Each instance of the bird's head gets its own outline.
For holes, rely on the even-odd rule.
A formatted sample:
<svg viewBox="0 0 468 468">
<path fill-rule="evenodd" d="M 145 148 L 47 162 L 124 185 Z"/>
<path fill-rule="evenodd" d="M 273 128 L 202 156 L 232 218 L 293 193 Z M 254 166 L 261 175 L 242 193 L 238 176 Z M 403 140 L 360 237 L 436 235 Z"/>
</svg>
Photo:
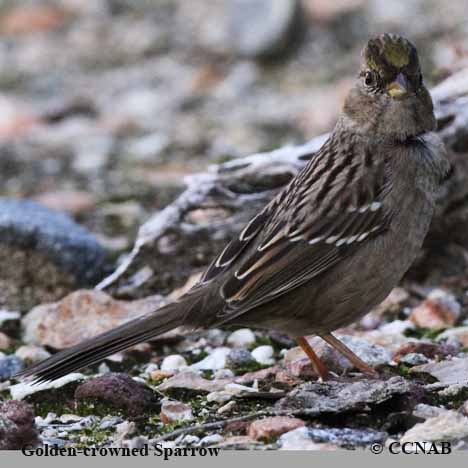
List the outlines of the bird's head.
<svg viewBox="0 0 468 468">
<path fill-rule="evenodd" d="M 428 91 L 424 84 L 417 52 L 413 44 L 403 37 L 393 34 L 383 34 L 369 40 L 362 53 L 362 65 L 357 82 L 348 95 L 344 107 L 344 113 L 357 127 L 378 137 L 403 141 L 407 139 L 435 129 L 436 122 L 434 117 L 432 100 Z"/>
</svg>

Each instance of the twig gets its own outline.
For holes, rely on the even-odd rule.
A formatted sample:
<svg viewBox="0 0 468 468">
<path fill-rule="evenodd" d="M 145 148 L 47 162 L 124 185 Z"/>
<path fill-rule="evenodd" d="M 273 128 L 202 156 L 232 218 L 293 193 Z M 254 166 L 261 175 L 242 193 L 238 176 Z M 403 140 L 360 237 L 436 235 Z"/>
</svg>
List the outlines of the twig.
<svg viewBox="0 0 468 468">
<path fill-rule="evenodd" d="M 294 416 L 313 417 L 318 415 L 320 413 L 315 409 L 311 410 L 306 408 L 295 410 L 265 410 L 247 415 L 237 417 L 209 423 L 200 424 L 192 426 L 188 426 L 181 428 L 152 440 L 153 443 L 157 443 L 183 435 L 203 430 L 220 429 L 231 423 L 245 421 L 262 417 L 273 416 Z"/>
<path fill-rule="evenodd" d="M 170 433 L 164 435 L 157 438 L 152 441 L 153 443 L 157 443 L 183 435 L 203 430 L 207 430 L 218 429 L 222 428 L 231 423 L 245 421 L 259 417 L 267 416 L 278 415 L 278 411 L 270 411 L 266 410 L 251 414 L 233 418 L 218 421 L 180 428 Z"/>
</svg>

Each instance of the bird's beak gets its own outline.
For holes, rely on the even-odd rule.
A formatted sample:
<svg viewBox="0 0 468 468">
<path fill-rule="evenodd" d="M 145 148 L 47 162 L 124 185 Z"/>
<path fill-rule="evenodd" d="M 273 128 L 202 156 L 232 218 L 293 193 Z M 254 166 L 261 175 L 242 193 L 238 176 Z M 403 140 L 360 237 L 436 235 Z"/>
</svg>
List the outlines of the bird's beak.
<svg viewBox="0 0 468 468">
<path fill-rule="evenodd" d="M 387 86 L 387 93 L 393 98 L 399 99 L 405 96 L 409 91 L 410 85 L 407 79 L 403 73 L 398 73 L 396 79 Z"/>
</svg>

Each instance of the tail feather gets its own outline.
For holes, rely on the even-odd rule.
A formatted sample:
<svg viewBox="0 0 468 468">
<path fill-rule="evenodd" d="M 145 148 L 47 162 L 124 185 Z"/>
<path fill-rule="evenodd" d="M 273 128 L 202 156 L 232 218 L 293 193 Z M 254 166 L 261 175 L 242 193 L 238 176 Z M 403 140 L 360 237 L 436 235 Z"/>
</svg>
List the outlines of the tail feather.
<svg viewBox="0 0 468 468">
<path fill-rule="evenodd" d="M 41 362 L 24 370 L 16 375 L 15 378 L 33 377 L 33 381 L 37 383 L 55 380 L 69 373 L 98 362 L 110 355 L 123 350 L 129 347 L 156 337 L 183 324 L 187 312 L 184 303 L 172 303 L 152 313 L 123 324 L 116 328 L 64 350 Z"/>
</svg>

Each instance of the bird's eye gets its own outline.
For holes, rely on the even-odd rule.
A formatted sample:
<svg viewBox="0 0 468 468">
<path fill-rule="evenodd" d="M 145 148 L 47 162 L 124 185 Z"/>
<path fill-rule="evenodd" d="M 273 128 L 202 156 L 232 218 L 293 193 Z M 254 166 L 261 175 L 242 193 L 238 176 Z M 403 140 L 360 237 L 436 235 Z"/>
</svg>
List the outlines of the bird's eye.
<svg viewBox="0 0 468 468">
<path fill-rule="evenodd" d="M 365 74 L 364 81 L 367 86 L 369 86 L 373 84 L 375 80 L 375 78 L 373 72 L 369 71 L 368 70 Z"/>
</svg>

